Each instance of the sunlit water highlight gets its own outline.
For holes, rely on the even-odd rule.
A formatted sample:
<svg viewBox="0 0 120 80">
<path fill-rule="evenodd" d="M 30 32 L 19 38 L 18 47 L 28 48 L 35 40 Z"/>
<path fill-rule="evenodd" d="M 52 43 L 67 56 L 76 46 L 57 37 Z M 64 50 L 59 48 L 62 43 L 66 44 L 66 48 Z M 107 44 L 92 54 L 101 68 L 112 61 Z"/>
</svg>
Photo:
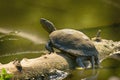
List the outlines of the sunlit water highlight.
<svg viewBox="0 0 120 80">
<path fill-rule="evenodd" d="M 22 37 L 31 41 L 35 43 L 36 44 L 45 44 L 47 42 L 42 38 L 38 37 L 32 34 L 23 32 L 10 30 L 2 28 L 0 28 L 0 32 L 3 33 L 9 34 L 12 33 Z"/>
</svg>

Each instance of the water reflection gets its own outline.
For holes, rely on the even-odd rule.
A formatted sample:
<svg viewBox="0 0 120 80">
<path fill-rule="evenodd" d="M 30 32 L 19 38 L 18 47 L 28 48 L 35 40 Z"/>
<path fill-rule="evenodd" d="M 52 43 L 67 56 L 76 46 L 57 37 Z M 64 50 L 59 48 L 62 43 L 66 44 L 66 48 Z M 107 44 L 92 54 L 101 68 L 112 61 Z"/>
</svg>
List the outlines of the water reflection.
<svg viewBox="0 0 120 80">
<path fill-rule="evenodd" d="M 70 76 L 65 79 L 66 80 L 97 80 L 99 74 L 99 70 L 97 69 L 92 70 L 94 69 L 87 69 L 85 70 L 73 70 Z"/>
<path fill-rule="evenodd" d="M 91 70 L 93 69 L 85 70 L 74 70 L 70 73 L 72 74 L 70 75 L 65 79 L 63 80 L 120 80 L 120 75 L 119 74 L 120 68 L 102 68 L 104 69 L 99 69 Z M 117 74 L 115 72 L 116 70 Z"/>
<path fill-rule="evenodd" d="M 0 28 L 0 33 L 11 34 L 17 35 L 21 37 L 32 41 L 37 44 L 44 44 L 45 42 L 46 41 L 42 38 L 38 37 L 37 36 L 32 34 L 19 31 L 15 31 L 17 30 L 13 31 L 9 29 L 9 30 L 4 28 Z"/>
<path fill-rule="evenodd" d="M 119 73 L 120 69 L 120 59 L 119 61 L 120 56 L 118 56 L 118 59 L 117 59 L 113 57 L 114 58 L 109 58 L 109 57 L 102 61 L 103 62 L 99 65 L 103 66 L 101 68 L 92 70 L 93 69 L 79 70 L 74 70 L 70 72 L 72 74 L 70 75 L 65 79 L 63 80 L 120 80 L 120 71 Z"/>
<path fill-rule="evenodd" d="M 27 59 L 39 57 L 45 53 L 44 51 L 28 51 L 26 52 L 20 52 L 11 54 L 7 54 L 2 56 L 0 56 L 0 63 L 5 64 L 5 63 L 9 63 L 10 61 L 14 61 L 17 57 L 18 60 L 22 60 L 24 58 L 29 58 Z"/>
</svg>

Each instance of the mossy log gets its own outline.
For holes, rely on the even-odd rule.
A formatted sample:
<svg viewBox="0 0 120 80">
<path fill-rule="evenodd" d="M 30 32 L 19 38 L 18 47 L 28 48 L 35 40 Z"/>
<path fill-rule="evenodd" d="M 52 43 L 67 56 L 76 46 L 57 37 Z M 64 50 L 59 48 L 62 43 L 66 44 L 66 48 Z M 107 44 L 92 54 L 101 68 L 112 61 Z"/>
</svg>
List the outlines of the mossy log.
<svg viewBox="0 0 120 80">
<path fill-rule="evenodd" d="M 54 53 L 52 54 L 47 54 L 37 58 L 32 59 L 28 59 L 24 58 L 24 59 L 20 61 L 16 60 L 11 62 L 7 64 L 0 64 L 0 69 L 1 71 L 3 67 L 4 68 L 6 69 L 8 73 L 10 73 L 14 75 L 13 79 L 15 80 L 18 79 L 27 79 L 35 77 L 49 73 L 50 71 L 54 69 L 63 70 L 71 69 L 75 67 L 76 66 L 75 61 L 74 59 L 70 57 L 66 54 L 60 53 Z M 107 40 L 103 39 L 99 41 L 94 41 L 92 42 L 96 45 L 95 46 L 99 52 L 99 56 L 100 60 L 101 60 L 105 58 L 116 51 L 119 51 L 120 49 L 120 42 L 114 42 L 111 40 Z"/>
</svg>

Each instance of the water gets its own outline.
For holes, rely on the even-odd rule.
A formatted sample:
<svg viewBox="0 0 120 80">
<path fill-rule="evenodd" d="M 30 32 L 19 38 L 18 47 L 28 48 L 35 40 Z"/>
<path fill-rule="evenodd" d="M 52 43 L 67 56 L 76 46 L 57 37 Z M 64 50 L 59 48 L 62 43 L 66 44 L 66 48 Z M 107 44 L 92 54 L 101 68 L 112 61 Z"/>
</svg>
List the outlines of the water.
<svg viewBox="0 0 120 80">
<path fill-rule="evenodd" d="M 75 70 L 71 71 L 71 75 L 70 75 L 65 79 L 63 80 L 120 80 L 120 63 L 119 65 L 120 62 L 120 61 L 119 61 L 115 59 L 106 59 L 100 64 L 102 67 L 103 68 L 92 70 L 93 69 L 81 70 Z"/>
<path fill-rule="evenodd" d="M 95 36 L 96 36 L 96 32 L 100 29 L 102 30 L 101 37 L 107 39 L 113 40 L 116 41 L 120 41 L 120 4 L 119 0 L 63 0 L 65 1 L 59 0 L 39 0 L 35 1 L 31 0 L 12 0 L 8 1 L 4 0 L 0 0 L 0 51 L 0 63 L 8 63 L 8 62 L 13 60 L 16 58 L 21 59 L 25 57 L 28 58 L 33 58 L 41 56 L 45 50 L 44 46 L 48 39 L 48 34 L 41 26 L 39 20 L 43 17 L 48 19 L 52 21 L 55 25 L 57 29 L 67 28 L 71 28 L 76 29 L 82 31 L 86 34 L 91 38 Z M 117 63 L 113 65 L 117 65 L 120 63 L 116 61 L 114 62 L 105 62 L 105 68 L 99 69 L 100 70 L 95 70 L 95 74 L 91 69 L 82 71 L 80 70 L 75 70 L 71 71 L 71 76 L 64 80 L 90 80 L 91 77 L 91 80 L 120 80 L 120 79 L 116 79 L 120 76 L 120 70 L 118 66 L 116 67 L 118 68 L 112 68 L 106 67 L 106 65 L 110 66 L 112 66 L 107 63 Z M 14 34 L 18 34 L 19 35 L 14 35 Z"/>
<path fill-rule="evenodd" d="M 26 33 L 28 37 L 25 38 L 25 36 L 21 35 L 20 36 L 12 33 L 11 35 L 11 32 L 5 33 L 1 32 L 0 41 L 1 48 L 0 49 L 0 63 L 7 63 L 16 59 L 16 58 L 20 60 L 24 58 L 35 58 L 40 56 L 43 55 L 44 51 L 45 51 L 45 47 L 44 46 L 46 41 L 41 41 L 43 42 L 45 43 L 34 43 L 34 39 L 32 36 L 33 39 L 29 38 L 32 35 L 28 36 L 30 35 Z M 93 70 L 92 69 L 82 70 L 74 69 L 76 70 L 70 70 L 70 75 L 66 78 L 63 80 L 120 80 L 120 61 L 113 59 L 108 59 L 104 61 L 101 64 L 102 68 Z M 120 40 L 118 36 L 120 35 L 117 35 L 115 36 L 111 33 L 109 33 L 113 30 L 113 34 L 114 32 L 115 34 L 114 29 L 115 31 L 120 29 L 120 27 L 100 27 L 96 28 L 92 28 L 80 30 L 82 31 L 88 35 L 90 37 L 96 36 L 95 35 L 98 29 L 101 29 L 102 31 L 101 37 L 108 39 L 112 39 L 116 41 L 118 41 Z M 120 32 L 117 33 L 120 34 Z M 6 30 L 5 28 L 4 30 Z M 110 29 L 111 31 L 109 31 Z M 37 39 L 39 39 L 38 37 Z"/>
<path fill-rule="evenodd" d="M 95 71 L 91 70 L 76 70 L 72 71 L 70 76 L 69 76 L 65 79 L 63 80 L 109 80 L 114 77 L 114 78 L 118 78 L 116 79 L 111 79 L 114 80 L 120 80 L 120 74 L 119 76 L 118 72 L 120 69 L 98 69 L 100 70 L 93 70 Z M 117 72 L 115 74 L 114 70 Z"/>
<path fill-rule="evenodd" d="M 93 28 L 81 29 L 79 30 L 83 32 L 91 38 L 94 38 L 92 37 L 96 36 L 96 32 L 99 30 L 101 30 L 101 38 L 115 41 L 119 41 L 120 39 L 119 34 L 120 36 L 120 30 L 119 32 L 120 28 L 120 24 L 111 24 L 113 25 L 101 26 L 96 27 L 98 28 Z M 117 36 L 116 34 L 117 32 Z"/>
<path fill-rule="evenodd" d="M 27 52 L 21 52 L 15 53 L 11 54 L 13 53 L 9 54 L 8 54 L 0 56 L 0 63 L 5 64 L 5 63 L 9 63 L 10 61 L 14 61 L 15 59 L 22 60 L 24 58 L 29 58 L 27 59 L 39 57 L 42 55 L 43 55 L 43 51 L 32 51 L 34 52 L 29 51 Z"/>
</svg>

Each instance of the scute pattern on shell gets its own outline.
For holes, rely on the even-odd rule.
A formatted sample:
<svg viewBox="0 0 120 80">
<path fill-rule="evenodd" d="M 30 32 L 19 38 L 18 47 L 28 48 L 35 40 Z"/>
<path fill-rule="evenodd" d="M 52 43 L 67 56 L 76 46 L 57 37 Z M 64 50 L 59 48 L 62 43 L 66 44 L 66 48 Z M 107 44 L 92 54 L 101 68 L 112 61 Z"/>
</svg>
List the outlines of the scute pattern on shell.
<svg viewBox="0 0 120 80">
<path fill-rule="evenodd" d="M 70 53 L 71 55 L 78 56 L 80 55 L 87 56 L 97 55 L 98 53 L 95 47 L 89 38 L 83 33 L 79 31 L 71 29 L 64 29 L 60 30 L 57 30 L 52 32 L 49 36 L 52 43 L 54 47 L 62 51 L 64 51 Z"/>
</svg>

